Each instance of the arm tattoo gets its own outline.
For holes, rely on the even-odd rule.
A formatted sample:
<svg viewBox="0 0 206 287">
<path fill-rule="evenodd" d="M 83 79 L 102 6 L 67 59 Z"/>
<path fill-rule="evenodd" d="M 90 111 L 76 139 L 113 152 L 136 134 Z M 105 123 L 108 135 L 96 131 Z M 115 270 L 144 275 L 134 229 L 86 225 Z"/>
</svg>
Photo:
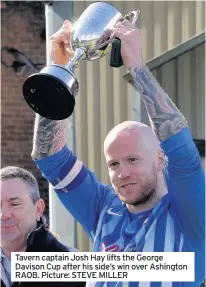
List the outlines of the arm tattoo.
<svg viewBox="0 0 206 287">
<path fill-rule="evenodd" d="M 67 140 L 67 129 L 69 126 L 69 121 L 68 119 L 55 121 L 42 117 L 41 116 L 37 114 L 36 116 L 34 128 L 34 134 L 33 145 L 32 158 L 35 159 L 40 159 L 40 158 L 49 156 L 54 154 L 61 150 L 66 144 Z"/>
<path fill-rule="evenodd" d="M 159 140 L 161 141 L 165 140 L 171 136 L 175 134 L 185 127 L 187 127 L 187 123 L 184 117 L 172 101 L 161 87 L 147 67 L 144 66 L 139 68 L 131 68 L 130 73 L 134 80 L 135 85 L 138 91 L 141 95 L 143 101 L 145 105 L 150 121 L 151 125 Z"/>
</svg>

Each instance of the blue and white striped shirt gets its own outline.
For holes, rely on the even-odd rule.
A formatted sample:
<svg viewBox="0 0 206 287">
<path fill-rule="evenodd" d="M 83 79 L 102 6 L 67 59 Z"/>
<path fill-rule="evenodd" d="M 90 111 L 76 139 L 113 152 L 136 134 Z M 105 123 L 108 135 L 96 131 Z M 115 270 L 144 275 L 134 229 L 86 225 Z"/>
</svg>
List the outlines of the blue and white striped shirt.
<svg viewBox="0 0 206 287">
<path fill-rule="evenodd" d="M 95 175 L 84 166 L 72 153 L 66 146 L 61 151 L 54 155 L 47 158 L 41 159 L 36 161 L 44 176 L 49 180 L 57 194 L 63 204 L 69 211 L 81 224 L 88 234 L 93 243 L 93 251 L 109 251 L 164 252 L 195 252 L 195 282 L 137 282 L 124 283 L 120 282 L 96 283 L 95 287 L 126 287 L 199 287 L 204 278 L 205 273 L 204 262 L 204 175 L 201 166 L 199 154 L 193 142 L 189 129 L 185 128 L 180 132 L 167 140 L 160 144 L 168 159 L 168 165 L 165 171 L 165 175 L 168 188 L 168 193 L 155 205 L 153 209 L 136 214 L 131 214 L 126 207 L 119 199 L 111 186 L 106 186 L 96 180 Z"/>
</svg>

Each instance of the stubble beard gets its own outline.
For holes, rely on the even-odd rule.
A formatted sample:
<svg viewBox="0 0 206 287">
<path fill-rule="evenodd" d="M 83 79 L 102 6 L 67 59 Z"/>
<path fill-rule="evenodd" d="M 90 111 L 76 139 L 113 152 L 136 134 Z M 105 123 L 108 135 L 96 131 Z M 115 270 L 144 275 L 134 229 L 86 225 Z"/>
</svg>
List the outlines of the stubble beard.
<svg viewBox="0 0 206 287">
<path fill-rule="evenodd" d="M 150 174 L 151 174 L 150 178 L 144 183 L 139 186 L 140 193 L 137 199 L 131 202 L 131 200 L 129 201 L 126 199 L 121 199 L 124 203 L 136 207 L 146 203 L 152 200 L 156 194 L 157 180 L 157 173 L 156 169 L 155 164 L 153 164 L 152 169 Z"/>
</svg>

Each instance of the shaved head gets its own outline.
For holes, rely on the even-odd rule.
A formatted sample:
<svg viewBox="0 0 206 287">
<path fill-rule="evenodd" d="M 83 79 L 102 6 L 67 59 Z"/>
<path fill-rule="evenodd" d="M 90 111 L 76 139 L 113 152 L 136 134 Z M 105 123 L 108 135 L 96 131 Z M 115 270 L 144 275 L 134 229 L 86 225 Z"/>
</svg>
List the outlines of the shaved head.
<svg viewBox="0 0 206 287">
<path fill-rule="evenodd" d="M 160 146 L 159 142 L 152 129 L 152 128 L 142 123 L 141 123 L 134 121 L 126 121 L 122 123 L 121 123 L 116 126 L 110 131 L 105 139 L 104 144 L 104 151 L 107 149 L 108 145 L 109 145 L 119 137 L 124 132 L 132 133 L 136 134 L 136 140 L 142 141 L 142 142 L 149 150 L 158 151 L 156 150 L 160 148 Z"/>
<path fill-rule="evenodd" d="M 164 156 L 161 150 L 159 142 L 151 128 L 144 124 L 133 121 L 126 121 L 114 127 L 107 136 L 104 142 L 104 152 L 109 172 L 109 175 L 112 185 L 120 199 L 128 205 L 133 206 L 143 205 L 153 199 L 156 195 L 156 191 L 158 184 L 159 176 L 163 169 L 164 165 Z"/>
</svg>

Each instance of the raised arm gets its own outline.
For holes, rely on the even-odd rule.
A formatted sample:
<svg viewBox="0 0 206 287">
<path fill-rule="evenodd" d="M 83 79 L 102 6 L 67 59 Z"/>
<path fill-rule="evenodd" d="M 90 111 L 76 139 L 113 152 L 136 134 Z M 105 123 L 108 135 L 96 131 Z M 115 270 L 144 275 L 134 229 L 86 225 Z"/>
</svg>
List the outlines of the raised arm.
<svg viewBox="0 0 206 287">
<path fill-rule="evenodd" d="M 135 85 L 137 89 L 140 93 L 148 114 L 150 121 L 152 127 L 157 137 L 160 141 L 164 141 L 178 132 L 183 128 L 187 127 L 187 123 L 184 117 L 172 101 L 161 87 L 147 67 L 146 64 L 138 67 L 131 67 L 129 70 L 134 80 Z"/>
<path fill-rule="evenodd" d="M 129 70 L 130 73 L 133 78 L 135 86 L 140 93 L 148 114 L 150 121 L 152 127 L 157 137 L 161 141 L 166 140 L 166 139 L 180 131 L 182 128 L 187 127 L 187 123 L 184 117 L 161 87 L 147 67 L 143 60 L 142 53 L 141 32 L 133 24 L 126 20 L 121 23 L 119 23 L 115 26 L 117 27 L 112 37 L 117 37 L 122 40 L 121 53 L 125 67 Z"/>
<path fill-rule="evenodd" d="M 187 128 L 187 123 L 184 117 L 153 76 L 143 61 L 142 55 L 141 32 L 132 24 L 127 21 L 116 24 L 117 28 L 112 37 L 117 37 L 121 39 L 121 53 L 124 64 L 129 71 L 134 80 L 135 86 L 140 93 L 150 119 L 151 125 L 157 137 L 161 142 L 161 146 L 168 159 L 165 171 L 168 191 L 171 201 L 171 205 L 174 216 L 176 217 L 183 232 L 191 239 L 199 244 L 203 242 L 204 236 L 204 178 L 199 155 L 192 139 L 191 134 Z"/>
<path fill-rule="evenodd" d="M 40 115 L 36 114 L 34 129 L 34 131 L 32 157 L 34 160 L 43 158 L 54 154 L 61 150 L 66 144 L 66 137 L 67 131 L 69 124 L 69 120 L 67 119 L 59 121 L 56 121 L 50 120 L 40 116 Z"/>
<path fill-rule="evenodd" d="M 43 175 L 50 183 L 60 200 L 67 210 L 79 221 L 93 241 L 97 225 L 98 219 L 101 209 L 111 201 L 114 195 L 109 188 L 98 182 L 95 175 L 83 165 L 83 164 L 69 149 L 66 144 L 67 142 L 67 131 L 70 124 L 68 119 L 55 121 L 36 115 L 34 130 L 33 147 L 32 156 Z M 53 64 L 66 65 L 73 54 L 73 52 L 69 50 L 68 44 L 72 25 L 69 21 L 65 21 L 62 27 L 52 36 L 50 38 L 51 47 L 50 48 Z"/>
<path fill-rule="evenodd" d="M 32 158 L 36 160 L 36 159 L 40 159 L 54 154 L 61 150 L 66 144 L 67 138 L 67 130 L 69 126 L 69 119 L 56 121 L 51 120 L 44 118 L 37 114 L 36 116 L 34 128 L 34 134 L 33 143 Z M 69 60 L 73 54 L 69 47 L 69 43 L 72 25 L 70 21 L 65 21 L 62 27 L 54 34 L 50 38 L 50 43 L 51 59 L 54 64 L 65 65 Z"/>
</svg>

